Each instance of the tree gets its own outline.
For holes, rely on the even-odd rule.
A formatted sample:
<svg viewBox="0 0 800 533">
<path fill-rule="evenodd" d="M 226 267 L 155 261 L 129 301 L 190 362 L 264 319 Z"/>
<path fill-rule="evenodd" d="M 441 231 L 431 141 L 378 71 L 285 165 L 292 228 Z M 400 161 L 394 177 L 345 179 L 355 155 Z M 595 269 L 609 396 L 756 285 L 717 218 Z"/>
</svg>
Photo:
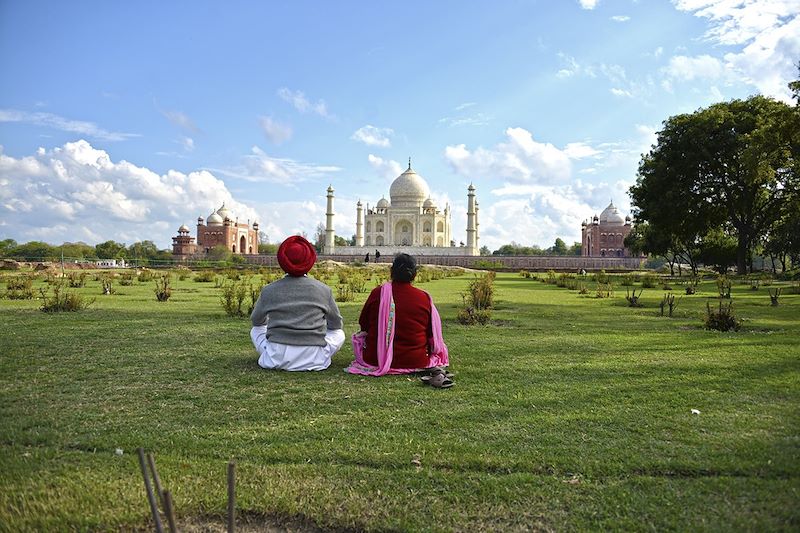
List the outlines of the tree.
<svg viewBox="0 0 800 533">
<path fill-rule="evenodd" d="M 258 254 L 276 254 L 280 243 L 276 244 L 260 243 L 258 247 Z"/>
<path fill-rule="evenodd" d="M 322 223 L 318 223 L 315 229 L 313 242 L 317 252 L 321 252 L 324 246 L 325 242 L 326 228 Z"/>
<path fill-rule="evenodd" d="M 209 260 L 216 261 L 229 262 L 233 255 L 231 251 L 225 245 L 219 244 L 211 248 L 211 249 L 208 253 L 207 257 Z"/>
<path fill-rule="evenodd" d="M 789 195 L 796 194 L 799 185 L 793 157 L 797 149 L 797 117 L 787 105 L 762 96 L 716 104 L 689 114 L 677 115 L 666 120 L 654 147 L 640 162 L 637 182 L 630 190 L 636 222 L 649 222 L 652 231 L 664 234 L 664 238 L 682 250 L 692 250 L 714 228 L 730 228 L 737 239 L 737 269 L 740 274 L 745 274 L 752 249 L 759 239 L 784 213 Z"/>
<path fill-rule="evenodd" d="M 487 256 L 491 255 L 491 252 L 489 248 L 485 245 L 480 248 L 479 252 L 481 256 Z"/>
<path fill-rule="evenodd" d="M 0 257 L 7 257 L 13 255 L 15 250 L 18 245 L 17 241 L 11 238 L 0 241 Z"/>
<path fill-rule="evenodd" d="M 23 259 L 45 261 L 60 258 L 60 253 L 57 253 L 54 247 L 47 243 L 39 241 L 31 241 L 27 243 L 18 245 L 14 250 L 14 257 L 19 257 Z"/>
<path fill-rule="evenodd" d="M 96 258 L 96 251 L 95 247 L 82 242 L 72 243 L 66 242 L 56 248 L 56 253 L 60 256 L 71 259 L 77 259 L 79 260 L 92 258 Z"/>
<path fill-rule="evenodd" d="M 582 252 L 582 243 L 576 242 L 574 242 L 572 246 L 568 249 L 567 254 L 567 255 L 574 256 L 581 256 Z"/>
<path fill-rule="evenodd" d="M 118 243 L 112 240 L 109 240 L 102 243 L 95 245 L 96 256 L 100 259 L 116 259 L 125 257 L 125 252 L 126 248 L 124 243 Z"/>
<path fill-rule="evenodd" d="M 334 237 L 334 242 L 335 246 L 339 247 L 343 247 L 350 246 L 350 244 L 348 240 L 340 236 L 336 235 Z"/>
<path fill-rule="evenodd" d="M 737 244 L 737 239 L 721 228 L 715 228 L 704 236 L 699 246 L 699 258 L 701 262 L 707 266 L 713 266 L 718 273 L 723 274 L 727 272 L 728 267 L 734 264 L 736 260 Z"/>
<path fill-rule="evenodd" d="M 554 255 L 562 256 L 567 255 L 568 249 L 566 243 L 560 238 L 556 238 L 553 247 L 551 247 L 550 252 Z"/>
</svg>

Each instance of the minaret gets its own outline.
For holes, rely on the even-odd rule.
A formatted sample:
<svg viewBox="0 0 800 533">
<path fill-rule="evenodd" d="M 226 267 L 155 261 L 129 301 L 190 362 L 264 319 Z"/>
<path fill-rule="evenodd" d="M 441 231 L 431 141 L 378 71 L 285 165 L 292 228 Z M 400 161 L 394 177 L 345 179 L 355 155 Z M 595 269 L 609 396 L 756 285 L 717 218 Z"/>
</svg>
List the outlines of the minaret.
<svg viewBox="0 0 800 533">
<path fill-rule="evenodd" d="M 479 255 L 479 250 L 477 246 L 477 216 L 475 194 L 475 189 L 471 182 L 468 188 L 468 200 L 467 223 L 467 231 L 466 254 L 474 256 Z"/>
<path fill-rule="evenodd" d="M 364 219 L 362 205 L 360 198 L 357 203 L 357 214 L 356 233 L 355 246 L 362 247 L 364 246 L 364 242 L 363 227 Z"/>
<path fill-rule="evenodd" d="M 330 255 L 334 253 L 334 231 L 333 224 L 334 212 L 333 210 L 334 190 L 330 184 L 327 190 L 326 230 L 325 231 L 325 239 L 323 249 L 323 254 Z"/>
</svg>

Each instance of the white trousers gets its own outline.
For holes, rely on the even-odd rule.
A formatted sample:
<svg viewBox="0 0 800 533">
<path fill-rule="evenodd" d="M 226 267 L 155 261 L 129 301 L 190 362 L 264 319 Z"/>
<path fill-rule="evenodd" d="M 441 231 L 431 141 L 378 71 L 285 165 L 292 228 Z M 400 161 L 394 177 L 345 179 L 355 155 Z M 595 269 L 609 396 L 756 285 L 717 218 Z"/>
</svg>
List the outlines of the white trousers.
<svg viewBox="0 0 800 533">
<path fill-rule="evenodd" d="M 253 343 L 259 355 L 258 363 L 262 368 L 271 369 L 277 369 L 289 371 L 317 371 L 327 369 L 331 363 L 331 358 L 342 346 L 345 340 L 345 334 L 342 329 L 334 330 L 327 330 L 325 337 L 326 346 L 301 346 L 289 345 L 268 341 L 267 336 L 267 325 L 252 327 L 250 334 Z"/>
</svg>

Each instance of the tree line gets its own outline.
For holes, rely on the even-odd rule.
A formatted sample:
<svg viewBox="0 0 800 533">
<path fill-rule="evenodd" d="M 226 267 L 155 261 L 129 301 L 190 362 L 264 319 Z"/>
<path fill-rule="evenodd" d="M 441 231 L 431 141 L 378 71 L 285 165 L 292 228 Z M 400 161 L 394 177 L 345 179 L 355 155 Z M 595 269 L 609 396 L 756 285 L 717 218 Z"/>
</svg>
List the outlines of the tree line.
<svg viewBox="0 0 800 533">
<path fill-rule="evenodd" d="M 63 258 L 73 261 L 111 259 L 131 261 L 144 265 L 152 262 L 173 261 L 171 250 L 160 249 L 151 241 L 147 240 L 127 245 L 111 240 L 100 243 L 93 246 L 82 242 L 66 242 L 60 245 L 53 245 L 40 241 L 32 241 L 21 244 L 13 239 L 0 240 L 0 257 L 29 261 L 57 261 Z"/>
<path fill-rule="evenodd" d="M 789 84 L 795 102 L 794 106 L 763 96 L 755 96 L 718 103 L 691 113 L 673 116 L 664 121 L 656 143 L 640 161 L 636 183 L 629 190 L 633 209 L 634 227 L 624 244 L 634 251 L 663 256 L 671 265 L 686 263 L 695 272 L 699 264 L 716 267 L 722 273 L 735 264 L 738 275 L 752 272 L 754 256 L 766 256 L 783 271 L 800 265 L 800 111 L 800 80 Z"/>
</svg>

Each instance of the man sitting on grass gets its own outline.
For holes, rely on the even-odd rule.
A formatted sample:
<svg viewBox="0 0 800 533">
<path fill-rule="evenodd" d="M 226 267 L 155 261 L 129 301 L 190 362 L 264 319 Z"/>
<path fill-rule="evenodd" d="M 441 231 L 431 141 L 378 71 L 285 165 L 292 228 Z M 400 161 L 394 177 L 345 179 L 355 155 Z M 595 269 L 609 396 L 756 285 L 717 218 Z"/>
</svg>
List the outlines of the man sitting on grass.
<svg viewBox="0 0 800 533">
<path fill-rule="evenodd" d="M 316 252 L 310 242 L 299 236 L 292 236 L 283 241 L 277 252 L 278 262 L 287 275 L 263 288 L 251 316 L 252 325 L 251 338 L 259 356 L 258 363 L 262 368 L 292 371 L 313 370 L 324 370 L 330 365 L 332 356 L 340 349 L 344 342 L 343 320 L 330 288 L 325 284 L 306 276 L 316 261 Z"/>
</svg>

